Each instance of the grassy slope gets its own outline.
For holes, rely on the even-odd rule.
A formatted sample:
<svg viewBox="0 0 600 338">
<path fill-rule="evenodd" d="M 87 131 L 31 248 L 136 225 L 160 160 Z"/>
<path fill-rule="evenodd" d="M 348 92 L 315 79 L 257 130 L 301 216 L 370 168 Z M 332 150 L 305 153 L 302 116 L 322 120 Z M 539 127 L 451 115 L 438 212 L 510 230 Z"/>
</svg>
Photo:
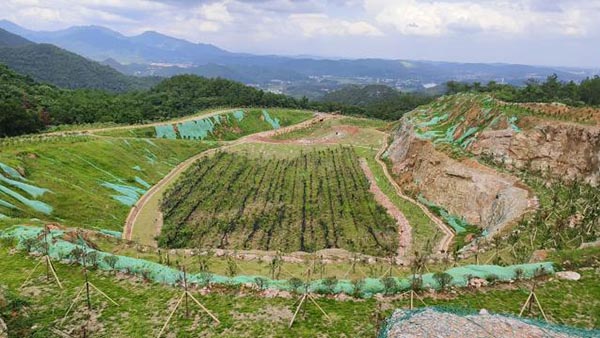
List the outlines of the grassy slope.
<svg viewBox="0 0 600 338">
<path fill-rule="evenodd" d="M 134 180 L 136 176 L 151 184 L 157 181 L 179 162 L 202 150 L 209 146 L 193 141 L 145 140 L 129 139 L 56 138 L 48 142 L 14 145 L 0 153 L 0 162 L 16 167 L 20 167 L 25 170 L 28 183 L 51 190 L 39 199 L 54 208 L 52 215 L 48 216 L 36 212 L 3 195 L 3 198 L 21 207 L 22 211 L 12 212 L 13 216 L 22 218 L 37 217 L 43 219 L 58 221 L 68 226 L 99 227 L 116 230 L 120 230 L 129 207 L 115 200 L 110 196 L 118 193 L 110 189 L 102 186 L 102 182 L 116 183 L 145 188 Z M 12 215 L 10 210 L 1 210 L 8 215 Z M 140 170 L 134 169 L 138 165 Z"/>
<path fill-rule="evenodd" d="M 207 317 L 192 305 L 192 320 L 183 319 L 182 310 L 177 313 L 168 331 L 178 337 L 198 336 L 241 337 L 272 336 L 283 337 L 312 337 L 316 336 L 335 337 L 365 337 L 374 336 L 377 329 L 377 312 L 380 317 L 389 315 L 393 308 L 407 306 L 407 300 L 385 301 L 380 307 L 375 300 L 341 302 L 329 299 L 320 299 L 319 303 L 332 318 L 331 322 L 324 320 L 312 304 L 308 304 L 305 318 L 301 313 L 293 329 L 286 329 L 294 308 L 294 299 L 270 299 L 249 295 L 241 296 L 235 291 L 225 291 L 228 296 L 212 294 L 200 297 L 198 292 L 193 292 L 223 323 L 218 326 L 212 325 Z M 119 308 L 110 305 L 96 294 L 92 294 L 94 307 L 101 310 L 100 325 L 94 325 L 98 337 L 156 336 L 180 292 L 174 288 L 128 279 L 116 278 L 105 273 L 93 272 L 90 276 L 91 281 L 119 303 Z M 75 318 L 81 318 L 84 305 L 80 302 L 73 317 L 69 317 L 64 326 L 57 325 L 83 281 L 79 268 L 61 264 L 55 264 L 66 289 L 60 290 L 52 284 L 45 284 L 43 271 L 34 280 L 34 286 L 28 286 L 22 289 L 23 298 L 30 304 L 29 318 L 19 318 L 9 323 L 13 336 L 45 337 L 49 335 L 48 327 L 56 327 L 64 330 L 82 325 Z M 598 272 L 588 270 L 583 272 L 583 278 L 579 283 L 553 280 L 538 285 L 536 291 L 548 316 L 553 322 L 590 328 L 600 326 Z M 460 307 L 483 308 L 496 312 L 517 314 L 528 293 L 526 283 L 518 283 L 512 286 L 495 290 L 485 289 L 479 291 L 461 290 L 457 294 L 435 299 L 425 296 L 426 304 Z M 9 254 L 7 248 L 0 248 L 0 269 L 3 273 L 2 285 L 15 293 L 36 261 L 19 254 Z"/>
<path fill-rule="evenodd" d="M 208 135 L 204 140 L 234 140 L 240 137 L 263 131 L 271 130 L 272 126 L 262 118 L 262 109 L 244 109 L 245 115 L 241 121 L 237 121 L 231 114 L 226 113 L 220 116 L 229 115 L 229 122 L 224 122 L 216 127 L 212 134 Z M 280 123 L 282 127 L 299 123 L 312 117 L 313 113 L 306 111 L 282 109 L 268 109 L 269 115 L 274 119 L 279 119 Z M 132 127 L 132 128 L 101 132 L 99 135 L 118 137 L 132 137 L 151 138 L 156 137 L 155 127 Z M 198 120 L 203 119 L 199 115 Z"/>
</svg>

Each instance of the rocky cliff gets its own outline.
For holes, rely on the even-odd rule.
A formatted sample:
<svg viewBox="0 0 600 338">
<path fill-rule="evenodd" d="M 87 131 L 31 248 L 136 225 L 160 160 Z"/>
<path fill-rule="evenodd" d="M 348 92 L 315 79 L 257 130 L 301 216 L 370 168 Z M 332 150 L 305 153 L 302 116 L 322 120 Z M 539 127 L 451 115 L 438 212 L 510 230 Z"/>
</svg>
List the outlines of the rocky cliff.
<svg viewBox="0 0 600 338">
<path fill-rule="evenodd" d="M 484 166 L 471 159 L 457 160 L 436 149 L 430 141 L 418 139 L 414 131 L 414 126 L 409 123 L 405 123 L 398 132 L 394 141 L 388 151 L 389 158 L 393 164 L 392 170 L 402 186 L 445 208 L 452 214 L 462 217 L 469 223 L 481 226 L 487 230 L 489 234 L 493 234 L 507 223 L 519 218 L 531 205 L 532 196 L 524 185 L 519 183 L 518 179 L 512 176 L 500 173 Z"/>
<path fill-rule="evenodd" d="M 580 179 L 592 185 L 598 185 L 600 178 L 600 129 L 591 118 L 584 124 L 568 122 L 568 108 L 553 109 L 551 114 L 544 111 L 542 105 L 530 106 L 504 103 L 487 96 L 467 94 L 461 94 L 454 96 L 444 97 L 403 117 L 386 154 L 391 162 L 393 171 L 402 187 L 446 209 L 449 213 L 462 217 L 468 222 L 486 229 L 490 235 L 519 218 L 526 212 L 536 206 L 536 200 L 528 188 L 516 177 L 484 165 L 482 160 L 492 160 L 510 170 L 528 169 L 533 171 L 538 170 L 567 179 Z M 585 113 L 595 118 L 596 114 L 588 109 Z M 558 121 L 557 110 L 561 115 Z"/>
<path fill-rule="evenodd" d="M 554 122 L 532 119 L 534 126 L 521 132 L 516 132 L 512 129 L 492 130 L 483 131 L 468 149 L 472 153 L 479 156 L 487 156 L 496 162 L 503 164 L 510 169 L 525 169 L 546 172 L 552 175 L 568 179 L 578 179 L 597 187 L 600 183 L 600 127 L 562 122 Z"/>
</svg>

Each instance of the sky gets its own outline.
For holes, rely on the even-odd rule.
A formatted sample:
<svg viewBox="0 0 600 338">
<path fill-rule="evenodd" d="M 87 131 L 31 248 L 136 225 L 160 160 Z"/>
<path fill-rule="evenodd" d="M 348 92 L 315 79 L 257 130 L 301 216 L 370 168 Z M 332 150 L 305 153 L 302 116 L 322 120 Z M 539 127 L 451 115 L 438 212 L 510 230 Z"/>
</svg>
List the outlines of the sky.
<svg viewBox="0 0 600 338">
<path fill-rule="evenodd" d="M 98 25 L 107 27 L 128 35 L 135 35 L 150 30 L 195 42 L 210 43 L 233 52 L 245 52 L 258 54 L 305 55 L 339 58 L 372 58 L 405 59 L 470 62 L 494 62 L 600 68 L 600 0 L 336 0 L 0 0 L 0 17 L 34 30 L 57 30 L 76 25 Z"/>
</svg>

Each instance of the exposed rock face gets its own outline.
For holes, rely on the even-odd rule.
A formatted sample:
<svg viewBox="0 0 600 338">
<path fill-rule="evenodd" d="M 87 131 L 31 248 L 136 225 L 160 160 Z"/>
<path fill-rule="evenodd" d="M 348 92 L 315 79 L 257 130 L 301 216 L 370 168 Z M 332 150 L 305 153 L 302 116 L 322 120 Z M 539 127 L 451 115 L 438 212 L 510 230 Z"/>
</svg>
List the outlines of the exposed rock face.
<svg viewBox="0 0 600 338">
<path fill-rule="evenodd" d="M 531 204 L 529 191 L 515 177 L 497 172 L 472 160 L 457 160 L 436 149 L 430 141 L 419 139 L 414 132 L 413 126 L 405 119 L 387 153 L 393 165 L 392 171 L 399 177 L 400 184 L 409 189 L 416 190 L 429 200 L 444 207 L 452 214 L 464 217 L 468 222 L 486 228 L 491 235 L 508 223 L 520 217 Z"/>
<path fill-rule="evenodd" d="M 473 154 L 490 156 L 493 160 L 499 163 L 504 163 L 507 167 L 520 169 L 529 167 L 530 169 L 549 172 L 551 175 L 568 179 L 580 179 L 596 187 L 600 184 L 600 127 L 561 122 L 536 121 L 532 119 L 536 126 L 516 133 L 512 129 L 496 130 L 486 130 L 479 134 L 476 140 L 469 149 Z"/>
</svg>

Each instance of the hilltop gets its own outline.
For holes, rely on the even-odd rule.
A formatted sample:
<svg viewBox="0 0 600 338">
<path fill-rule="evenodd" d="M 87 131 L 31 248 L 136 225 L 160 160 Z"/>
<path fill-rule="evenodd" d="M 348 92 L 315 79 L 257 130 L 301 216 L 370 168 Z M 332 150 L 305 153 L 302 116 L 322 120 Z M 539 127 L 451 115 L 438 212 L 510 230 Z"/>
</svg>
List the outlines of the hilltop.
<svg viewBox="0 0 600 338">
<path fill-rule="evenodd" d="M 37 44 L 4 30 L 0 29 L 0 62 L 8 66 L 19 73 L 30 76 L 38 81 L 55 85 L 59 87 L 73 89 L 81 88 L 92 89 L 100 89 L 112 92 L 120 92 L 143 89 L 147 89 L 158 82 L 159 78 L 144 78 L 127 76 L 110 67 L 88 59 L 50 44 Z"/>
</svg>

